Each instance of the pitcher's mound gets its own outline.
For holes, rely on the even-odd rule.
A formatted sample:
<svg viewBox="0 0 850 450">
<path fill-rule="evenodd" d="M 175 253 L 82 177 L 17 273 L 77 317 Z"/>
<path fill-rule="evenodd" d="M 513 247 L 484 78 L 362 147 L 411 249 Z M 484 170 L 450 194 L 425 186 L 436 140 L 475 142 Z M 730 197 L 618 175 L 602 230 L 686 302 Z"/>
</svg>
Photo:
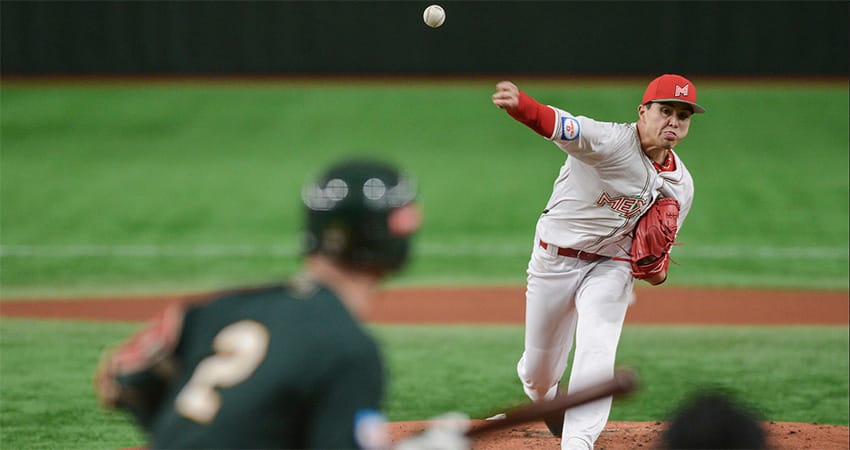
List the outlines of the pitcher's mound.
<svg viewBox="0 0 850 450">
<path fill-rule="evenodd" d="M 770 448 L 777 449 L 846 450 L 850 441 L 850 428 L 843 426 L 825 425 L 809 423 L 777 422 L 763 422 L 767 432 Z M 495 431 L 476 437 L 472 446 L 474 450 L 545 449 L 560 450 L 560 440 L 551 435 L 542 422 L 515 426 L 504 430 Z M 629 450 L 658 448 L 660 435 L 665 426 L 665 422 L 608 422 L 595 446 L 595 450 Z M 412 421 L 391 423 L 393 442 L 397 442 L 403 438 L 423 431 L 428 425 L 428 421 Z M 473 421 L 473 427 L 481 421 Z"/>
</svg>

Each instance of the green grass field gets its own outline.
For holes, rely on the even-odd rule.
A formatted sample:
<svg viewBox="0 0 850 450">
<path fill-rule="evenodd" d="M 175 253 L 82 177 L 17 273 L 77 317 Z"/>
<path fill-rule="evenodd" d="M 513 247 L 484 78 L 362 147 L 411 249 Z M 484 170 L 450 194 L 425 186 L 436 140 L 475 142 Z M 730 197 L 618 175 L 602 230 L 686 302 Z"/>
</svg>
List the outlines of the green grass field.
<svg viewBox="0 0 850 450">
<path fill-rule="evenodd" d="M 348 156 L 382 157 L 397 163 L 417 178 L 427 219 L 416 243 L 417 260 L 395 283 L 522 283 L 536 218 L 546 202 L 565 154 L 494 107 L 488 100 L 496 80 L 400 86 L 376 84 L 205 84 L 194 87 L 181 84 L 29 87 L 12 85 L 2 87 L 2 154 L 0 158 L 0 244 L 2 297 L 122 291 L 188 290 L 279 278 L 295 270 L 299 258 L 300 186 L 329 162 Z M 733 85 L 702 82 L 699 97 L 710 111 L 694 119 L 690 135 L 678 149 L 696 180 L 696 200 L 674 256 L 682 265 L 672 267 L 671 284 L 848 288 L 848 96 L 846 85 Z M 643 83 L 594 83 L 589 86 L 516 81 L 543 102 L 604 120 L 632 121 Z"/>
<path fill-rule="evenodd" d="M 633 396 L 616 402 L 610 420 L 661 420 L 669 416 L 677 404 L 690 394 L 706 386 L 723 386 L 743 398 L 769 420 L 848 425 L 848 329 L 844 327 L 691 327 L 631 326 L 625 328 L 617 361 L 635 369 L 641 376 L 642 389 Z M 0 416 L 1 448 L 116 448 L 143 444 L 143 438 L 124 415 L 100 410 L 94 398 L 91 380 L 101 347 L 117 341 L 138 328 L 139 324 L 5 319 L 0 324 L 0 387 L 3 397 Z M 372 326 L 374 332 L 384 347 L 390 380 L 386 411 L 390 420 L 422 420 L 450 410 L 461 410 L 475 418 L 483 418 L 498 408 L 516 405 L 524 401 L 514 370 L 516 359 L 522 350 L 522 328 L 518 326 Z"/>
<path fill-rule="evenodd" d="M 301 185 L 328 163 L 347 156 L 381 157 L 400 165 L 418 179 L 426 220 L 415 242 L 415 261 L 391 284 L 523 284 L 534 224 L 565 155 L 489 103 L 496 79 L 453 83 L 280 83 L 241 85 L 237 82 L 35 86 L 2 84 L 0 99 L 0 298 L 190 291 L 285 278 L 298 268 Z M 668 284 L 848 290 L 848 191 L 848 92 L 846 84 L 738 84 L 708 80 L 700 84 L 700 101 L 710 112 L 694 119 L 689 138 L 677 149 L 696 180 L 696 200 L 682 232 Z M 741 391 L 770 420 L 848 424 L 848 329 L 844 327 L 632 327 L 626 327 L 617 359 L 639 371 L 646 387 L 635 397 L 616 403 L 611 420 L 661 420 L 687 393 L 709 384 Z M 117 448 L 144 442 L 125 418 L 98 410 L 89 380 L 99 351 L 137 328 L 138 324 L 2 319 L 0 329 L 0 448 Z M 392 420 L 422 419 L 458 408 L 476 417 L 523 398 L 513 370 L 522 345 L 522 327 L 374 326 L 384 346 L 391 378 L 387 410 Z M 541 101 L 602 120 L 632 121 L 644 82 L 570 83 L 514 80 Z"/>
</svg>

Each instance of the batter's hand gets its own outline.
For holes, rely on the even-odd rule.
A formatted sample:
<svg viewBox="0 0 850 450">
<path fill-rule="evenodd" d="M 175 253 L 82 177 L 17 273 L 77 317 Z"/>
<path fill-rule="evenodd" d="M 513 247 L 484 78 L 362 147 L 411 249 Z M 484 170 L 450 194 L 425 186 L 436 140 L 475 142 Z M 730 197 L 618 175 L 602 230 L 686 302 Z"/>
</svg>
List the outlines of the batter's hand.
<svg viewBox="0 0 850 450">
<path fill-rule="evenodd" d="M 509 81 L 502 81 L 496 84 L 496 91 L 492 96 L 492 100 L 495 105 L 501 109 L 510 110 L 514 109 L 519 105 L 520 91 L 516 85 Z"/>
<path fill-rule="evenodd" d="M 430 424 L 425 431 L 413 437 L 402 440 L 393 450 L 471 450 L 471 441 L 467 435 L 470 425 L 468 416 L 460 412 L 450 412 L 431 419 Z"/>
</svg>

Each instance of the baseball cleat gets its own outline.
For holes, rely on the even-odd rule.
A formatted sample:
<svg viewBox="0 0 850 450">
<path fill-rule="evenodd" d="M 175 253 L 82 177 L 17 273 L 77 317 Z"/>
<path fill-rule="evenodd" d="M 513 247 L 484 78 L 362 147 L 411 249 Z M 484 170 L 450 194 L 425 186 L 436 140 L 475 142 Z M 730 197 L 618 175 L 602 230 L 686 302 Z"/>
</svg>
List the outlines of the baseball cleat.
<svg viewBox="0 0 850 450">
<path fill-rule="evenodd" d="M 561 410 L 563 411 L 556 412 L 544 418 L 544 422 L 548 428 L 551 433 L 556 437 L 561 437 L 564 423 L 564 419 L 565 411 Z"/>
</svg>

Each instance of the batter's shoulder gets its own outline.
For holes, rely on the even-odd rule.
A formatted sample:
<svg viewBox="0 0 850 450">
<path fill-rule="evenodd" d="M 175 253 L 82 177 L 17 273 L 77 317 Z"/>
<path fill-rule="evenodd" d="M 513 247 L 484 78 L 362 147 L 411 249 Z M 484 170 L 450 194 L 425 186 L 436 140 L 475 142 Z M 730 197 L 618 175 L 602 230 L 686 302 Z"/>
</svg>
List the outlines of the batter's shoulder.
<svg viewBox="0 0 850 450">
<path fill-rule="evenodd" d="M 328 293 L 328 289 L 324 285 L 309 277 L 302 275 L 297 275 L 285 282 L 281 282 L 231 288 L 218 291 L 197 298 L 197 303 L 203 303 L 213 301 L 217 301 L 244 300 L 261 297 L 290 298 L 296 300 L 305 300 L 320 295 Z"/>
<path fill-rule="evenodd" d="M 256 297 L 274 296 L 282 294 L 286 289 L 285 285 L 281 283 L 250 286 L 243 286 L 223 289 L 199 296 L 191 301 L 192 306 L 203 306 L 210 303 L 236 301 L 244 300 Z"/>
<path fill-rule="evenodd" d="M 335 297 L 333 293 L 320 284 L 294 278 L 288 282 L 229 288 L 216 291 L 202 295 L 195 296 L 184 301 L 187 310 L 190 315 L 219 316 L 223 319 L 230 317 L 241 317 L 246 315 L 257 314 L 259 310 L 269 312 L 282 310 L 294 313 L 299 310 L 313 308 L 318 304 L 324 304 L 334 301 Z"/>
</svg>

